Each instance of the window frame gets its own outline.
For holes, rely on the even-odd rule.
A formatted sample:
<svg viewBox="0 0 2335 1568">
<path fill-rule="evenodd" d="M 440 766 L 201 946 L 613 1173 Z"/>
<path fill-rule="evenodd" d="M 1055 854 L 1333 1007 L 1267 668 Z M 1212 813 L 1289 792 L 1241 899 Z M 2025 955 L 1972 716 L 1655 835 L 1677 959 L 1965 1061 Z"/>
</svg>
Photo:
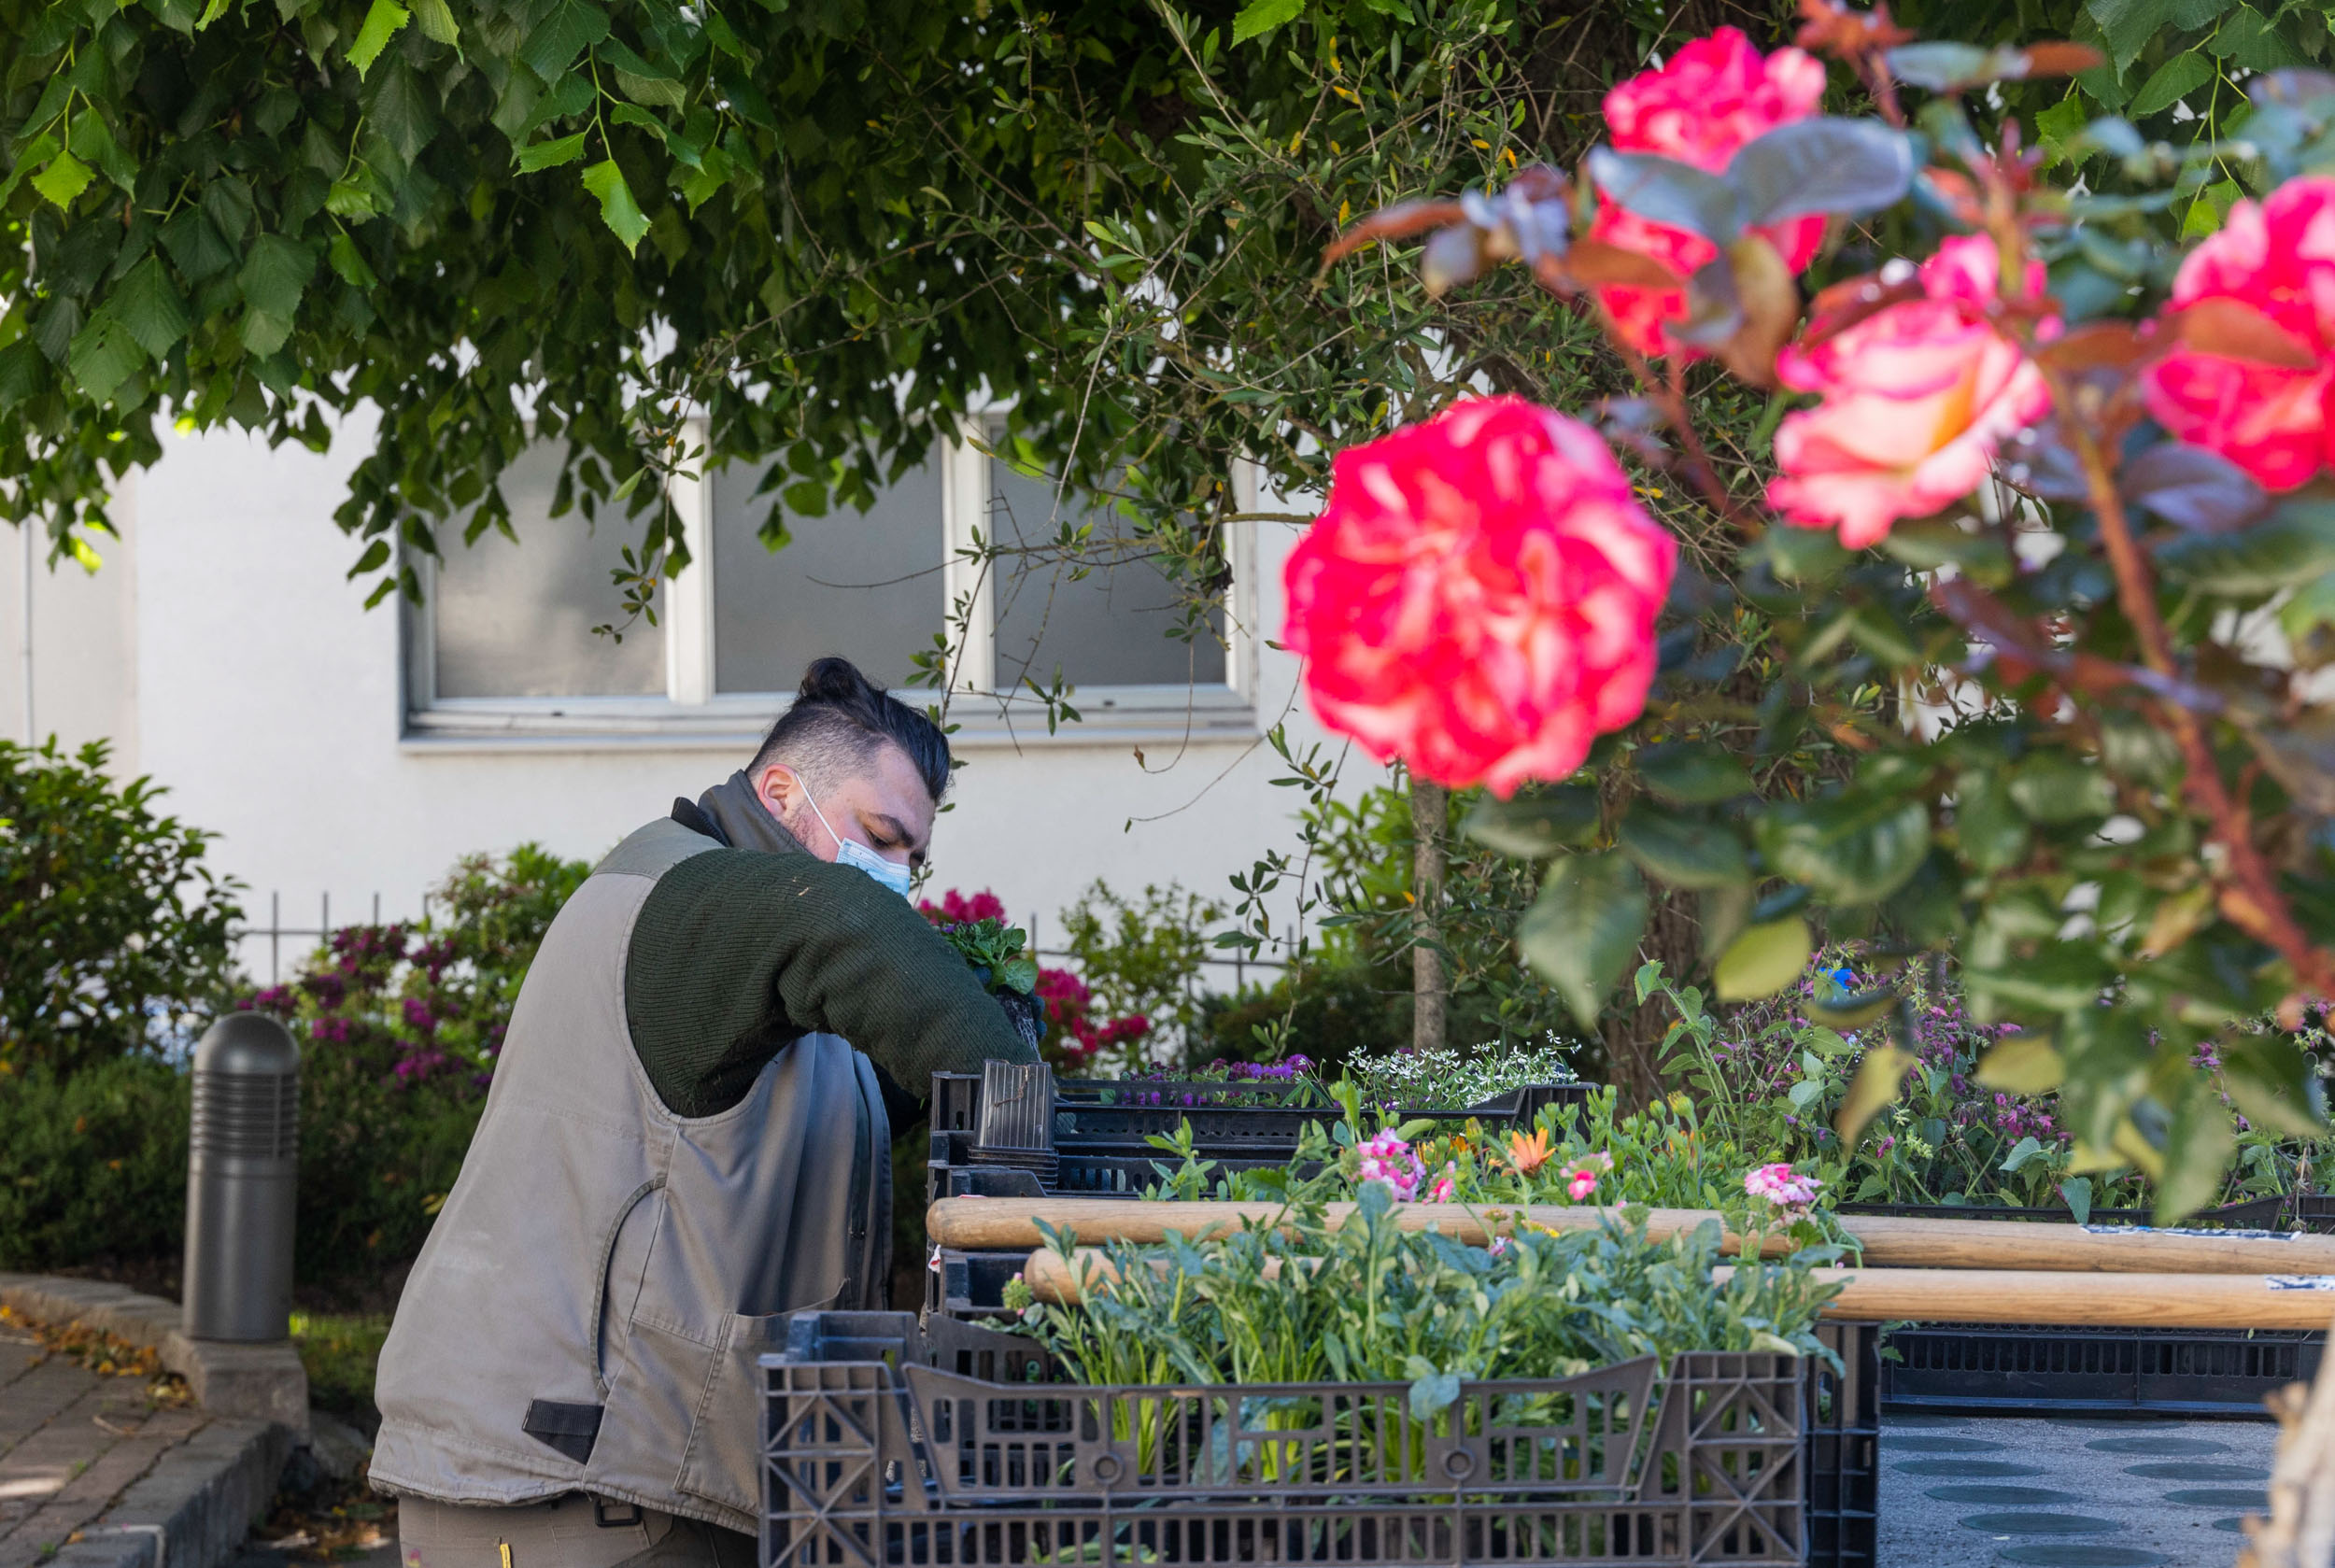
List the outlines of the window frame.
<svg viewBox="0 0 2335 1568">
<path fill-rule="evenodd" d="M 673 478 L 667 490 L 696 554 L 692 565 L 662 585 L 658 627 L 631 633 L 663 636 L 667 688 L 661 696 L 447 699 L 435 693 L 435 558 L 421 551 L 405 554 L 420 587 L 421 604 L 400 599 L 402 745 L 413 750 L 604 749 L 730 749 L 756 739 L 789 699 L 785 692 L 722 692 L 715 690 L 712 484 L 702 474 Z M 949 713 L 958 749 L 1254 739 L 1257 729 L 1260 629 L 1255 523 L 1240 520 L 1226 526 L 1232 583 L 1225 603 L 1225 677 L 1222 685 L 1126 685 L 1077 687 L 1070 699 L 1083 720 L 1047 733 L 1043 704 L 1025 694 L 997 692 L 994 572 L 964 555 L 988 516 L 991 459 L 970 439 L 998 411 L 981 409 L 942 444 L 943 601 L 952 609 L 967 594 L 973 600 Z M 1254 466 L 1243 459 L 1230 474 L 1237 512 L 1255 512 L 1258 483 Z M 895 694 L 920 708 L 936 696 L 932 688 L 913 687 Z M 700 447 L 706 436 L 702 421 L 692 421 L 689 439 Z"/>
</svg>

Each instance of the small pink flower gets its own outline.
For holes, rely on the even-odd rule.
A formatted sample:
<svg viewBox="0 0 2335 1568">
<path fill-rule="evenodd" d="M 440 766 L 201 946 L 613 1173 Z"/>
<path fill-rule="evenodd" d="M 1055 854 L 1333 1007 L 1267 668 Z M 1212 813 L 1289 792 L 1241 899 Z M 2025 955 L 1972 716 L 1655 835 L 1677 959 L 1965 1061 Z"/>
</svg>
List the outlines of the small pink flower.
<svg viewBox="0 0 2335 1568">
<path fill-rule="evenodd" d="M 1594 1195 L 1601 1177 L 1613 1169 L 1613 1159 L 1608 1151 L 1596 1151 L 1585 1155 L 1563 1167 L 1560 1173 L 1569 1197 L 1577 1203 Z"/>
<path fill-rule="evenodd" d="M 1430 1201 L 1440 1204 L 1453 1202 L 1456 1194 L 1456 1165 L 1447 1163 L 1444 1172 L 1436 1181 L 1430 1191 Z"/>
<path fill-rule="evenodd" d="M 1823 1184 L 1813 1177 L 1798 1175 L 1790 1164 L 1776 1163 L 1759 1167 L 1748 1173 L 1743 1182 L 1747 1195 L 1764 1198 L 1789 1214 L 1803 1212 L 1816 1202 Z"/>
<path fill-rule="evenodd" d="M 1408 1143 L 1387 1130 L 1358 1146 L 1360 1180 L 1365 1182 L 1378 1181 L 1386 1185 L 1396 1201 L 1408 1203 L 1414 1199 L 1426 1172 Z"/>
<path fill-rule="evenodd" d="M 1923 297 L 1893 304 L 1816 344 L 1790 343 L 1776 357 L 1776 376 L 1787 388 L 1823 395 L 1818 407 L 1788 414 L 1775 434 L 1775 455 L 1782 474 L 1769 485 L 1767 498 L 1790 524 L 1837 530 L 1843 546 L 1861 550 L 1881 540 L 1897 518 L 1926 516 L 1972 493 L 1987 477 L 2002 442 L 2049 413 L 2052 399 L 2039 369 L 1984 313 L 1999 286 L 1995 242 L 1982 235 L 1948 239 L 1919 271 Z M 2030 277 L 2031 293 L 2044 286 L 2038 262 Z"/>
</svg>

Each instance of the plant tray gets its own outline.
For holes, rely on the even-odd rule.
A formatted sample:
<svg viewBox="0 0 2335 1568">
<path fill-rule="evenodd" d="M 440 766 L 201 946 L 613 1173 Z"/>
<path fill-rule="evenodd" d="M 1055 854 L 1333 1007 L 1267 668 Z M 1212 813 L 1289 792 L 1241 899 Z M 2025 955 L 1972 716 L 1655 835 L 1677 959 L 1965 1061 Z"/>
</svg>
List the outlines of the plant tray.
<svg viewBox="0 0 2335 1568">
<path fill-rule="evenodd" d="M 1843 1360 L 1840 1373 L 1821 1363 L 1812 1366 L 1804 1472 L 1808 1561 L 1813 1568 L 1872 1568 L 1876 1549 L 1880 1375 L 1877 1327 L 1864 1323 L 1828 1321 L 1818 1323 L 1818 1337 Z M 926 1322 L 943 1317 L 966 1321 L 1003 1314 L 1003 1289 L 1027 1264 L 1025 1252 L 937 1250 L 927 1275 Z"/>
<path fill-rule="evenodd" d="M 1337 1105 L 1221 1104 L 1225 1093 L 1254 1093 L 1251 1086 L 1208 1082 L 1185 1083 L 1065 1080 L 1054 1082 L 1053 1145 L 1058 1152 L 1156 1154 L 1146 1140 L 1153 1136 L 1174 1136 L 1187 1121 L 1205 1157 L 1277 1155 L 1285 1160 L 1308 1127 L 1332 1124 L 1344 1113 Z M 1398 1121 L 1422 1119 L 1459 1123 L 1474 1119 L 1492 1123 L 1530 1123 L 1547 1105 L 1583 1102 L 1595 1084 L 1571 1083 L 1527 1086 L 1467 1108 L 1394 1107 L 1388 1113 Z M 930 1105 L 932 1130 L 976 1135 L 981 1127 L 982 1075 L 935 1073 Z M 1134 1103 L 1126 1097 L 1106 1102 L 1105 1095 L 1136 1096 L 1159 1103 Z"/>
<path fill-rule="evenodd" d="M 1842 1204 L 1838 1211 L 1845 1215 L 1866 1215 L 1907 1218 L 2008 1221 L 2073 1223 L 2073 1214 L 2066 1208 L 2021 1208 L 1978 1204 L 1938 1205 Z M 2184 1228 L 2277 1229 L 2283 1224 L 2289 1199 L 2274 1194 L 2199 1211 L 2184 1222 Z M 2153 1222 L 2152 1210 L 2143 1208 L 2092 1208 L 2087 1224 L 2150 1225 Z"/>
<path fill-rule="evenodd" d="M 931 1133 L 927 1204 L 944 1196 L 1038 1197 L 1047 1195 L 1138 1196 L 1162 1180 L 1159 1166 L 1175 1167 L 1175 1159 L 1153 1148 L 1106 1153 L 1066 1150 L 1042 1167 L 1033 1164 L 1002 1164 L 984 1159 L 971 1134 L 936 1129 Z M 1221 1172 L 1247 1169 L 1284 1169 L 1289 1163 L 1289 1154 L 1210 1155 Z"/>
<path fill-rule="evenodd" d="M 930 1565 L 1161 1563 L 1496 1564 L 1543 1562 L 1787 1567 L 1806 1561 L 1802 1472 L 1809 1363 L 1793 1356 L 1706 1352 L 1678 1356 L 1666 1378 L 1647 1357 L 1570 1378 L 1465 1383 L 1458 1402 L 1431 1420 L 1410 1415 L 1406 1384 L 1093 1386 L 1049 1382 L 1049 1360 L 1027 1341 L 937 1318 L 921 1329 L 907 1314 L 806 1312 L 792 1319 L 787 1353 L 765 1358 L 763 1568 L 840 1564 Z"/>
<path fill-rule="evenodd" d="M 2281 1387 L 2314 1376 L 2324 1349 L 2325 1333 L 2279 1330 L 2144 1330 L 2048 1326 L 1927 1324 L 1891 1331 L 1882 1369 L 1881 1400 L 1889 1410 L 2058 1414 L 2089 1412 L 2269 1418 L 2261 1400 Z"/>
<path fill-rule="evenodd" d="M 2287 1222 L 2300 1229 L 2317 1234 L 2335 1234 L 2335 1194 L 2311 1193 L 2296 1193 L 2288 1197 Z"/>
<path fill-rule="evenodd" d="M 2027 1413 L 2127 1412 L 2269 1419 L 2261 1399 L 2281 1386 L 2313 1375 L 2326 1337 L 2318 1332 L 1921 1324 L 1891 1331 L 1881 1368 L 1881 1400 L 1888 1408 L 1905 1411 Z M 2324 1216 L 2313 1215 L 2307 1195 L 2261 1197 L 2199 1212 L 2184 1227 L 2276 1230 L 2290 1220 L 2308 1228 L 2335 1228 L 2335 1204 Z M 2069 1211 L 1979 1206 L 1843 1205 L 1842 1213 L 2072 1224 Z M 2087 1223 L 2098 1225 L 2149 1224 L 2153 1217 L 2147 1209 L 2094 1209 Z"/>
</svg>

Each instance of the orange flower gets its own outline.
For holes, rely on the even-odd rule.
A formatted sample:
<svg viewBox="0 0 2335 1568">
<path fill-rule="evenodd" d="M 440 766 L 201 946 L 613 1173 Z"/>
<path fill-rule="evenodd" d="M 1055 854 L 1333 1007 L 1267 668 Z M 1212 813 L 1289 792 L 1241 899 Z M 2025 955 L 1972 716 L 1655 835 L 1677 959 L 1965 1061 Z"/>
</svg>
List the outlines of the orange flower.
<svg viewBox="0 0 2335 1568">
<path fill-rule="evenodd" d="M 1552 1155 L 1546 1130 L 1537 1130 L 1529 1137 L 1517 1131 L 1508 1134 L 1508 1162 L 1521 1175 L 1531 1176 L 1543 1166 Z"/>
</svg>

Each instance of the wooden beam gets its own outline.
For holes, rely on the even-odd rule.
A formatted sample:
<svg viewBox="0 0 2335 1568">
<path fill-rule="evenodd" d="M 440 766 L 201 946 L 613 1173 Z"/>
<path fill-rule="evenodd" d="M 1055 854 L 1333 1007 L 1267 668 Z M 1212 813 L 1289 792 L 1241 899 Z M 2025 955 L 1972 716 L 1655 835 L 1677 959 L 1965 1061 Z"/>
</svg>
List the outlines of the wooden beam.
<svg viewBox="0 0 2335 1568">
<path fill-rule="evenodd" d="M 1865 1266 L 2117 1273 L 2335 1274 L 2335 1236 L 2291 1233 L 2172 1232 L 2141 1227 L 2001 1221 L 1912 1219 L 1859 1215 L 1843 1218 L 1844 1228 L 1861 1244 Z M 1174 1202 L 1079 1197 L 1015 1198 L 944 1197 L 930 1206 L 926 1225 L 934 1244 L 962 1250 L 1020 1250 L 1044 1245 L 1039 1221 L 1070 1230 L 1081 1243 L 1118 1240 L 1158 1242 L 1173 1230 L 1192 1239 L 1237 1233 L 1243 1224 L 1269 1224 L 1286 1211 L 1275 1203 Z M 1407 1230 L 1435 1229 L 1470 1244 L 1482 1245 L 1523 1222 L 1562 1230 L 1594 1227 L 1619 1211 L 1587 1207 L 1550 1206 L 1515 1207 L 1415 1204 L 1398 1207 L 1394 1221 Z M 1711 1211 L 1658 1208 L 1648 1211 L 1648 1232 L 1659 1239 L 1719 1217 Z M 1351 1220 L 1356 1208 L 1351 1203 L 1327 1206 L 1332 1227 Z M 1762 1250 L 1772 1256 L 1789 1250 L 1780 1238 L 1767 1237 Z M 1741 1238 L 1730 1234 L 1722 1244 L 1729 1252 L 1740 1251 Z"/>
<path fill-rule="evenodd" d="M 2097 1326 L 2326 1330 L 2335 1316 L 2335 1275 L 2313 1277 L 2133 1273 L 2104 1279 L 2095 1273 L 1904 1268 L 1828 1269 L 1812 1271 L 1818 1278 L 1845 1286 L 1822 1314 L 1827 1318 L 1872 1321 L 1894 1321 Z M 1118 1277 L 1106 1255 L 1082 1248 L 1068 1263 L 1049 1249 L 1032 1252 L 1023 1276 L 1040 1300 L 1076 1303 L 1088 1286 L 1105 1287 Z M 1722 1279 L 1733 1271 L 1724 1265 L 1717 1273 Z"/>
</svg>

